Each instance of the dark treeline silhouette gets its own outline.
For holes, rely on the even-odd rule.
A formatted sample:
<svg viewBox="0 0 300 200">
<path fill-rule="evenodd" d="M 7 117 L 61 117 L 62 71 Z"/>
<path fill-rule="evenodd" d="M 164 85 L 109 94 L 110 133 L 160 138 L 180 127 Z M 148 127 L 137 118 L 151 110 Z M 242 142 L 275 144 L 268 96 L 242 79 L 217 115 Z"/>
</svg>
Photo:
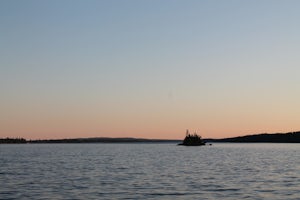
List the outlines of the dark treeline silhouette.
<svg viewBox="0 0 300 200">
<path fill-rule="evenodd" d="M 297 132 L 283 133 L 268 134 L 264 133 L 265 134 L 250 135 L 230 138 L 218 139 L 202 139 L 200 135 L 195 134 L 191 134 L 190 135 L 188 131 L 186 137 L 181 144 L 191 144 L 202 145 L 206 142 L 233 142 L 248 143 L 252 143 L 256 142 L 257 143 L 261 142 L 272 143 L 300 143 L 300 131 Z M 9 144 L 32 143 L 177 143 L 181 140 L 173 140 L 151 139 L 129 138 L 105 138 L 99 137 L 101 138 L 88 138 L 66 139 L 61 139 L 39 140 L 27 140 L 23 138 L 0 138 L 0 144 L 5 144 L 3 143 Z"/>
<path fill-rule="evenodd" d="M 1 139 L 0 137 L 0 143 L 4 144 L 4 143 L 8 144 L 13 143 L 170 143 L 179 142 L 179 140 L 175 140 L 157 139 L 151 139 L 131 138 L 106 138 L 100 137 L 98 138 L 85 138 L 65 139 L 58 139 L 38 140 L 27 140 L 23 138 L 7 138 Z"/>
<path fill-rule="evenodd" d="M 23 138 L 0 138 L 0 143 L 12 144 L 27 143 L 27 141 Z"/>
<path fill-rule="evenodd" d="M 231 138 L 217 139 L 205 139 L 206 142 L 229 142 L 248 143 L 300 143 L 300 131 L 296 132 L 282 133 L 266 134 L 268 133 L 261 134 L 251 135 L 235 137 Z"/>
<path fill-rule="evenodd" d="M 101 138 L 85 138 L 67 139 L 60 139 L 42 140 L 33 140 L 27 141 L 30 143 L 171 143 L 179 141 L 177 140 L 172 140 L 154 139 L 149 139 L 131 138 L 103 138 L 99 137 Z"/>
</svg>

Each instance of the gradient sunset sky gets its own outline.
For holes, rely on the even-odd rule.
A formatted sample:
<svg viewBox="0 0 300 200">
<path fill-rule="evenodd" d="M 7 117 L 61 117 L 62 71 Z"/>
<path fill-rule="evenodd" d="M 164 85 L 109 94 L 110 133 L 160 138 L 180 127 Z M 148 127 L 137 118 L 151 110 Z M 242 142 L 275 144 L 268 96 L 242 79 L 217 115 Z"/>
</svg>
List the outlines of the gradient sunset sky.
<svg viewBox="0 0 300 200">
<path fill-rule="evenodd" d="M 188 0 L 110 1 L 65 1 L 57 0 L 41 1 L 1 0 L 0 5 L 0 137 L 22 137 L 30 139 L 93 137 L 125 137 L 182 139 L 185 135 L 185 130 L 197 131 L 205 138 L 218 138 L 267 132 L 287 132 L 300 130 L 300 1 L 253 0 L 245 1 L 220 0 L 194 1 Z"/>
</svg>

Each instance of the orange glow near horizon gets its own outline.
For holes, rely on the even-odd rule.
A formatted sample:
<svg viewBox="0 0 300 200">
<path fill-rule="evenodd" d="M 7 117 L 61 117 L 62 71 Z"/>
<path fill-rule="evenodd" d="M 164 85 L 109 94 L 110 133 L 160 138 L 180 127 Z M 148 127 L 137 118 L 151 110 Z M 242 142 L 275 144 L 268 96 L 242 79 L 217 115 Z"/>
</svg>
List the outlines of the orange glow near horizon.
<svg viewBox="0 0 300 200">
<path fill-rule="evenodd" d="M 100 137 L 127 137 L 157 139 L 182 139 L 185 135 L 185 130 L 188 129 L 192 132 L 196 131 L 204 138 L 221 138 L 239 136 L 250 134 L 287 132 L 300 130 L 299 124 L 297 118 L 285 118 L 285 120 L 279 115 L 271 117 L 267 115 L 254 118 L 246 114 L 244 116 L 231 112 L 232 115 L 222 116 L 220 112 L 218 116 L 210 115 L 207 113 L 203 115 L 190 113 L 184 116 L 182 113 L 163 114 L 157 115 L 153 113 L 148 115 L 141 113 L 133 113 L 126 115 L 110 115 L 101 116 L 100 114 L 92 116 L 85 115 L 82 111 L 79 116 L 72 112 L 72 116 L 60 115 L 47 116 L 35 115 L 33 111 L 31 117 L 11 116 L 11 119 L 7 118 L 1 121 L 0 132 L 0 137 L 23 137 L 27 139 L 52 139 L 75 138 Z"/>
<path fill-rule="evenodd" d="M 283 107 L 275 101 L 272 103 L 264 104 L 262 99 L 260 99 L 260 104 L 248 103 L 239 103 L 240 99 L 237 101 L 221 101 L 210 102 L 202 101 L 202 105 L 198 103 L 198 99 L 192 101 L 184 99 L 174 99 L 171 101 L 167 99 L 156 102 L 146 103 L 146 101 L 140 102 L 138 100 L 119 103 L 111 102 L 100 104 L 101 100 L 99 97 L 99 101 L 95 100 L 80 104 L 75 102 L 62 103 L 54 106 L 45 101 L 39 104 L 29 103 L 25 105 L 5 107 L 2 111 L 7 114 L 0 120 L 0 137 L 23 137 L 27 139 L 51 139 L 74 138 L 99 137 L 127 137 L 157 139 L 182 139 L 185 135 L 185 130 L 188 129 L 192 132 L 196 131 L 204 138 L 222 138 L 246 135 L 250 134 L 269 133 L 288 132 L 300 130 L 299 119 L 300 108 L 290 107 Z"/>
</svg>

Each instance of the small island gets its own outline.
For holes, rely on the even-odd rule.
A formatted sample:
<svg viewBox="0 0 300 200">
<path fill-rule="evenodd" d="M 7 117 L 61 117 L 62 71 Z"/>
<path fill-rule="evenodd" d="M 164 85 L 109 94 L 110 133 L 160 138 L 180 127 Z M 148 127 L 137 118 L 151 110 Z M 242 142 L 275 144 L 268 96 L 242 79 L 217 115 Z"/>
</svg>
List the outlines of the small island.
<svg viewBox="0 0 300 200">
<path fill-rule="evenodd" d="M 205 142 L 202 140 L 200 135 L 199 135 L 195 132 L 194 134 L 190 134 L 188 129 L 186 132 L 186 136 L 182 143 L 181 143 L 177 145 L 190 146 L 201 146 L 205 145 Z"/>
</svg>

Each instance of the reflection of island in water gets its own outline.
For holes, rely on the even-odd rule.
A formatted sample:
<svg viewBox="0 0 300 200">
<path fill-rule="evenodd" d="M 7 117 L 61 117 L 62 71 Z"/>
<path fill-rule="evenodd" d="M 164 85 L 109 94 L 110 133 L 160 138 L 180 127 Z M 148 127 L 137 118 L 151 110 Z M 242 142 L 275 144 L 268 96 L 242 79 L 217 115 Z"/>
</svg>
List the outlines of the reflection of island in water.
<svg viewBox="0 0 300 200">
<path fill-rule="evenodd" d="M 190 134 L 188 129 L 186 132 L 186 136 L 183 141 L 183 142 L 177 145 L 192 146 L 201 146 L 205 145 L 205 142 L 202 140 L 200 135 L 199 135 L 195 132 L 194 134 Z"/>
</svg>

